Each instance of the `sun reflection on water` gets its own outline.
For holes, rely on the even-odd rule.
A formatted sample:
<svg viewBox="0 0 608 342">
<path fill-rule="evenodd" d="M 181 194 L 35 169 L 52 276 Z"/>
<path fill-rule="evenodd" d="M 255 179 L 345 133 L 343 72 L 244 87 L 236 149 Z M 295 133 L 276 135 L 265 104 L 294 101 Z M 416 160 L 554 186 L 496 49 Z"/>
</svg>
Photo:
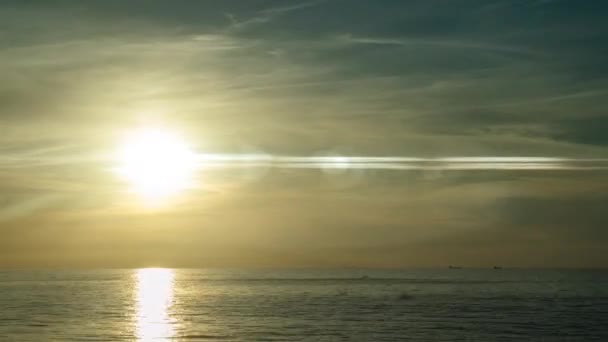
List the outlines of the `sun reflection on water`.
<svg viewBox="0 0 608 342">
<path fill-rule="evenodd" d="M 136 331 L 137 341 L 168 341 L 172 339 L 175 333 L 172 320 L 169 314 L 170 309 L 173 303 L 174 279 L 174 273 L 172 269 L 153 268 L 137 269 L 136 278 Z"/>
</svg>

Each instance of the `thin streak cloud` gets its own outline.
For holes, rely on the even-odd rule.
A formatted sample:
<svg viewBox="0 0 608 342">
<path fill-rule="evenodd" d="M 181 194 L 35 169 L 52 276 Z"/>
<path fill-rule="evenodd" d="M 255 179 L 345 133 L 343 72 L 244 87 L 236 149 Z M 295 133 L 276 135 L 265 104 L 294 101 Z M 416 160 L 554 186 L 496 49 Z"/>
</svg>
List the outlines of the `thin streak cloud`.
<svg viewBox="0 0 608 342">
<path fill-rule="evenodd" d="M 200 167 L 260 167 L 293 168 L 342 169 L 410 170 L 603 170 L 608 169 L 608 159 L 592 158 L 579 158 L 531 157 L 459 157 L 425 158 L 390 156 L 375 157 L 353 156 L 324 156 L 310 157 L 288 156 L 242 155 L 217 155 L 208 154 L 199 156 Z"/>
</svg>

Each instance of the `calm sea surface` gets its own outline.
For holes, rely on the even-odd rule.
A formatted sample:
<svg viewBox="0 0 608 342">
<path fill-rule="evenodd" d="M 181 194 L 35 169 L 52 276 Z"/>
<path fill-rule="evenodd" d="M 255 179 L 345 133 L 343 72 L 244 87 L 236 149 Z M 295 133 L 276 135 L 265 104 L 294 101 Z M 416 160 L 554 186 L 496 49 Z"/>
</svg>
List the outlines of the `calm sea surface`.
<svg viewBox="0 0 608 342">
<path fill-rule="evenodd" d="M 608 341 L 608 271 L 474 270 L 467 269 L 383 271 L 359 270 L 307 271 L 256 271 L 172 269 L 141 269 L 135 270 L 60 271 L 0 271 L 0 341 L 196 341 L 217 340 L 240 341 L 586 341 Z"/>
</svg>

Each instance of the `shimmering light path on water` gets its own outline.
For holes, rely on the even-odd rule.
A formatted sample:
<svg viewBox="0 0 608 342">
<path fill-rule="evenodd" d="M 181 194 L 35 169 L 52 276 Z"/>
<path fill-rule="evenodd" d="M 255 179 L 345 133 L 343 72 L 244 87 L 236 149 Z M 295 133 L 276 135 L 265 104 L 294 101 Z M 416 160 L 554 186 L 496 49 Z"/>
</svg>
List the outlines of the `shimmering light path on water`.
<svg viewBox="0 0 608 342">
<path fill-rule="evenodd" d="M 139 341 L 147 341 L 163 339 L 169 340 L 174 336 L 173 319 L 169 316 L 173 303 L 174 279 L 174 271 L 170 269 L 163 269 L 150 268 L 138 270 L 135 275 L 136 288 L 135 292 L 136 298 L 136 335 Z"/>
</svg>

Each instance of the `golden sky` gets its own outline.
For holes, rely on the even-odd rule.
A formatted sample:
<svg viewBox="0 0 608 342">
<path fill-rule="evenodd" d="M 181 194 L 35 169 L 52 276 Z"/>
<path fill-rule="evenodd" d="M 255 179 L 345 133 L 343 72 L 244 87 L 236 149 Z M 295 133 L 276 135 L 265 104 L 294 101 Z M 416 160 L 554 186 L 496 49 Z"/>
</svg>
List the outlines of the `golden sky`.
<svg viewBox="0 0 608 342">
<path fill-rule="evenodd" d="M 469 266 L 606 267 L 608 184 L 607 70 L 605 64 L 606 23 L 600 14 L 605 4 L 556 1 L 505 2 L 349 1 L 153 1 L 85 2 L 8 1 L 0 3 L 0 71 L 3 81 L 0 85 L 0 267 L 208 267 L 343 267 Z"/>
</svg>

